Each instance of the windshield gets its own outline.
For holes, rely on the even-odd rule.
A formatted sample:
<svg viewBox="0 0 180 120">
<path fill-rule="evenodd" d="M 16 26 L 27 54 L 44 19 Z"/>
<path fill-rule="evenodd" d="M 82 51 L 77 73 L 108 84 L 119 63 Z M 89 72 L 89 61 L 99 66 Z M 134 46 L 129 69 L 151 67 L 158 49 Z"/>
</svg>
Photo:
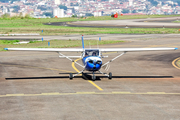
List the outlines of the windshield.
<svg viewBox="0 0 180 120">
<path fill-rule="evenodd" d="M 90 56 L 99 56 L 99 50 L 85 50 L 85 57 Z"/>
</svg>

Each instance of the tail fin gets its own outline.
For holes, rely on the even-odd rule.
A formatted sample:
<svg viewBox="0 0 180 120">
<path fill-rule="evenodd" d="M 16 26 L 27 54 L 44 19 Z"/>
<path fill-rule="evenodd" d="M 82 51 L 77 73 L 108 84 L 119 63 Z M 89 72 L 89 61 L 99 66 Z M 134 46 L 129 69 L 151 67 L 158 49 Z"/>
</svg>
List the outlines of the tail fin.
<svg viewBox="0 0 180 120">
<path fill-rule="evenodd" d="M 84 43 L 83 34 L 82 37 L 82 47 L 84 50 Z"/>
</svg>

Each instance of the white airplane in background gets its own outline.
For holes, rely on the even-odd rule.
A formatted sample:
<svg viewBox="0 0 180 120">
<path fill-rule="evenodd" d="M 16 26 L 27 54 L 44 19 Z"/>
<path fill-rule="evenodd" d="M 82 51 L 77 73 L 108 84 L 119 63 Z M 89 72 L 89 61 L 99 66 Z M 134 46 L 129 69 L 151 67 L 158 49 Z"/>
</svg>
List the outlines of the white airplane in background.
<svg viewBox="0 0 180 120">
<path fill-rule="evenodd" d="M 94 80 L 96 79 L 95 72 L 97 72 L 97 71 L 106 76 L 110 79 L 112 79 L 112 73 L 107 74 L 100 71 L 101 67 L 105 66 L 111 62 L 118 58 L 127 52 L 145 51 L 151 51 L 168 50 L 176 50 L 179 48 L 91 48 L 93 49 L 87 48 L 89 49 L 84 48 L 84 44 L 83 35 L 82 38 L 82 48 L 3 48 L 6 50 L 24 51 L 35 51 L 52 52 L 57 52 L 59 53 L 59 57 L 64 58 L 66 58 L 71 61 L 75 63 L 83 68 L 83 70 L 76 74 L 74 74 L 70 73 L 69 78 L 72 79 L 79 74 L 83 73 L 86 69 L 86 71 L 91 71 L 93 75 L 92 76 L 92 80 Z M 104 52 L 123 52 L 119 54 L 114 58 L 103 64 L 102 63 L 102 58 L 104 58 L 105 57 L 101 54 Z M 83 54 L 80 56 L 66 56 L 60 52 L 80 52 Z M 82 61 L 84 65 L 82 65 L 76 62 L 72 59 L 70 58 L 82 58 Z"/>
</svg>

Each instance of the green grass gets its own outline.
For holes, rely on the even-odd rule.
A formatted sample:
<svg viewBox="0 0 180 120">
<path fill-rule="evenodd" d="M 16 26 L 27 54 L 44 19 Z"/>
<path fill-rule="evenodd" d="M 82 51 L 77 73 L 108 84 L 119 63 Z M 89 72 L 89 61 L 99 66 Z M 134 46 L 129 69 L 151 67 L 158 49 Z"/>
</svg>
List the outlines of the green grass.
<svg viewBox="0 0 180 120">
<path fill-rule="evenodd" d="M 7 45 L 12 44 L 20 41 L 18 40 L 0 40 L 0 45 Z"/>
<path fill-rule="evenodd" d="M 177 62 L 176 64 L 178 65 L 179 68 L 180 66 L 180 60 L 178 61 Z"/>
<path fill-rule="evenodd" d="M 177 20 L 172 22 L 176 23 L 180 23 L 179 19 L 177 22 Z"/>
<path fill-rule="evenodd" d="M 33 19 L 9 18 L 4 19 L 0 18 L 0 34 L 5 34 L 24 33 L 37 33 L 43 35 L 59 35 L 78 34 L 121 34 L 119 33 L 126 34 L 155 34 L 174 33 L 179 33 L 178 29 L 176 28 L 164 28 L 166 29 L 160 28 L 127 28 L 129 29 L 123 28 L 98 28 L 78 27 L 59 26 L 55 26 L 45 25 L 42 23 L 57 22 L 77 21 L 81 21 L 100 20 L 113 20 L 116 18 L 112 18 L 109 16 L 103 16 L 99 17 L 88 17 L 87 19 L 77 18 L 53 18 L 39 19 L 31 18 Z M 120 16 L 116 19 L 135 19 L 148 18 L 167 17 L 174 17 L 179 15 L 137 15 L 129 16 L 131 15 L 127 16 Z M 41 31 L 41 30 L 44 30 L 42 34 Z"/>
<path fill-rule="evenodd" d="M 74 47 L 78 47 L 82 46 L 81 40 L 51 40 L 50 42 L 50 46 L 48 46 L 48 41 L 34 41 L 30 43 L 26 44 L 11 44 L 14 42 L 9 43 L 7 42 L 12 40 L 0 40 L 0 44 L 0 51 L 4 51 L 4 48 L 65 48 Z M 102 41 L 104 40 L 99 41 L 95 40 L 85 40 L 84 43 L 86 47 L 89 47 L 89 42 L 91 46 L 92 45 L 97 45 L 97 41 L 99 45 L 110 44 L 112 44 L 124 42 L 125 41 L 115 40 L 108 40 Z M 6 41 L 6 43 L 3 42 Z M 3 44 L 1 44 L 1 43 L 5 43 Z"/>
</svg>

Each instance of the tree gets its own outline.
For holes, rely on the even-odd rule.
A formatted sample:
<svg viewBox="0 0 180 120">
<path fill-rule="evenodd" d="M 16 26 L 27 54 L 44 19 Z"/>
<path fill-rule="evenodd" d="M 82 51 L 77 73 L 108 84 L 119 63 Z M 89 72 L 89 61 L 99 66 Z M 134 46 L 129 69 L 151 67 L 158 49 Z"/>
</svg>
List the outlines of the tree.
<svg viewBox="0 0 180 120">
<path fill-rule="evenodd" d="M 0 17 L 4 18 L 9 18 L 11 16 L 9 14 L 6 13 Z"/>
<path fill-rule="evenodd" d="M 76 13 L 75 15 L 72 15 L 72 17 L 77 17 Z"/>
<path fill-rule="evenodd" d="M 86 13 L 85 16 L 95 16 L 91 13 Z"/>
<path fill-rule="evenodd" d="M 150 3 L 151 1 L 151 3 L 153 6 L 157 6 L 158 2 L 153 0 L 148 0 Z"/>
<path fill-rule="evenodd" d="M 15 1 L 21 1 L 19 0 L 0 0 L 0 2 L 4 3 L 8 3 L 10 1 L 12 3 Z"/>
<path fill-rule="evenodd" d="M 14 10 L 12 11 L 17 13 L 18 11 L 19 9 L 20 11 L 20 6 L 13 6 L 13 8 Z"/>
<path fill-rule="evenodd" d="M 19 0 L 10 0 L 11 1 L 11 5 L 14 1 L 21 1 Z"/>
<path fill-rule="evenodd" d="M 59 8 L 62 9 L 67 10 L 67 7 L 63 5 L 59 5 Z"/>
<path fill-rule="evenodd" d="M 124 9 L 123 8 L 122 13 L 129 13 L 129 10 L 128 9 Z"/>
<path fill-rule="evenodd" d="M 47 8 L 43 6 L 38 6 L 37 9 L 41 9 L 42 11 L 47 10 Z"/>
<path fill-rule="evenodd" d="M 137 13 L 136 10 L 133 10 L 132 13 Z"/>
<path fill-rule="evenodd" d="M 8 3 L 8 1 L 4 0 L 0 0 L 0 2 L 4 3 Z"/>
<path fill-rule="evenodd" d="M 53 18 L 53 14 L 50 12 L 44 12 L 43 15 L 47 16 L 51 16 L 49 17 Z"/>
<path fill-rule="evenodd" d="M 70 6 L 73 6 L 75 4 L 71 3 L 70 2 Z"/>
<path fill-rule="evenodd" d="M 180 0 L 175 1 L 177 2 L 180 7 Z"/>
<path fill-rule="evenodd" d="M 75 3 L 70 3 L 70 6 L 79 6 L 79 4 L 78 3 L 74 4 Z"/>
</svg>

